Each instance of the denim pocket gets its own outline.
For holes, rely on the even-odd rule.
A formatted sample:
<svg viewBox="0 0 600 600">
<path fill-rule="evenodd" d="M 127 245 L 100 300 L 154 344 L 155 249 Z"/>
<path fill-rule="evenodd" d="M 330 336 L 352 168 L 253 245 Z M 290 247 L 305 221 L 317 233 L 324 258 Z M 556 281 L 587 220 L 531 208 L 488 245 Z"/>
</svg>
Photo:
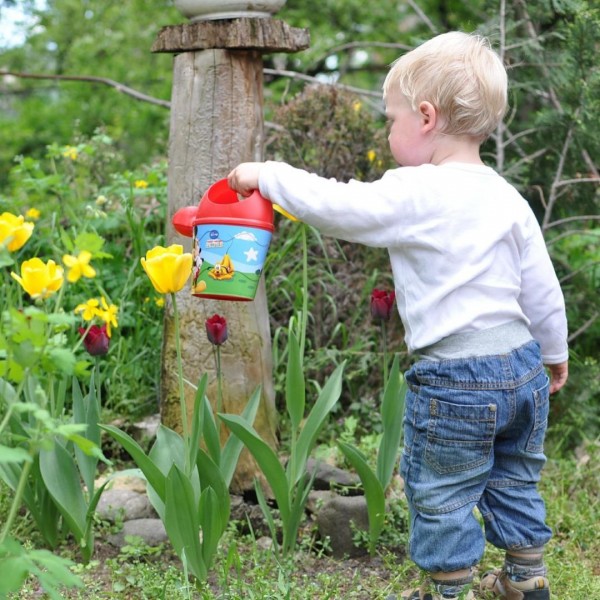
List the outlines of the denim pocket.
<svg viewBox="0 0 600 600">
<path fill-rule="evenodd" d="M 437 472 L 441 474 L 470 470 L 487 463 L 490 457 L 495 432 L 497 408 L 495 404 L 477 405 L 459 405 L 432 398 L 429 403 L 429 419 L 427 429 L 427 442 L 425 452 L 426 461 Z"/>
<path fill-rule="evenodd" d="M 526 447 L 526 452 L 537 453 L 543 453 L 544 447 L 544 440 L 547 427 L 549 412 L 549 380 L 542 388 L 533 391 L 534 413 L 534 420 L 533 427 L 528 439 Z"/>
</svg>

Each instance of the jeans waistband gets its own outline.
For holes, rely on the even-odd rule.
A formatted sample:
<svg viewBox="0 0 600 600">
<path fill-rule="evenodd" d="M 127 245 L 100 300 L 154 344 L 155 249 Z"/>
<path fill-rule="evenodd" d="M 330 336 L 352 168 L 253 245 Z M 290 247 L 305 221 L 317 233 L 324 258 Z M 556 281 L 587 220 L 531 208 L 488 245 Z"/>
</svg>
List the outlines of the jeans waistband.
<svg viewBox="0 0 600 600">
<path fill-rule="evenodd" d="M 522 321 L 513 321 L 502 325 L 478 331 L 453 334 L 431 345 L 419 350 L 415 353 L 419 359 L 434 360 L 442 360 L 482 356 L 506 354 L 525 344 L 533 339 L 526 324 Z"/>
</svg>

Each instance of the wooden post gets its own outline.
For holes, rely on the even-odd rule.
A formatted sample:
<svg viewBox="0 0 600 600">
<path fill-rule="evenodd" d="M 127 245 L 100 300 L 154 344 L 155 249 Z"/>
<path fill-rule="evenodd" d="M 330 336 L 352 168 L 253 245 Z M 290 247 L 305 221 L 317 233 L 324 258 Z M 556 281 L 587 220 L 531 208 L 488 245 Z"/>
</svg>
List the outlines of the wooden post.
<svg viewBox="0 0 600 600">
<path fill-rule="evenodd" d="M 204 21 L 165 27 L 159 33 L 151 51 L 175 53 L 169 142 L 167 244 L 180 243 L 190 252 L 191 240 L 178 234 L 171 225 L 172 216 L 179 208 L 197 204 L 205 190 L 214 182 L 225 177 L 232 168 L 241 162 L 263 160 L 263 95 L 262 52 L 292 52 L 307 48 L 309 44 L 308 31 L 291 28 L 282 21 L 268 18 L 242 18 L 228 21 Z M 205 319 L 216 313 L 225 317 L 228 323 L 229 339 L 221 348 L 223 380 L 223 407 L 225 412 L 239 414 L 257 385 L 262 385 L 261 405 L 254 426 L 265 441 L 276 447 L 276 417 L 272 379 L 271 342 L 268 310 L 263 278 L 253 302 L 229 302 L 200 299 L 192 296 L 188 288 L 177 295 L 180 316 L 184 377 L 195 385 L 205 372 L 209 377 L 209 396 L 214 407 L 216 400 L 216 373 L 212 347 L 206 338 Z M 161 420 L 169 427 L 181 430 L 172 306 L 168 302 L 165 314 L 161 382 Z M 243 452 L 232 485 L 233 492 L 251 489 L 259 470 L 249 453 Z M 186 405 L 190 416 L 195 394 L 191 386 L 186 386 Z"/>
</svg>

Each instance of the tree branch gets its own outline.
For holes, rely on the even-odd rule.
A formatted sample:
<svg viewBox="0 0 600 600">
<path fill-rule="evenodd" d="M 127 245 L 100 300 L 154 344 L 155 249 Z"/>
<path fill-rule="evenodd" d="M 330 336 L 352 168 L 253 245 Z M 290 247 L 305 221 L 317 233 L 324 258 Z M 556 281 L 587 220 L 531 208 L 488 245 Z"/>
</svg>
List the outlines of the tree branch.
<svg viewBox="0 0 600 600">
<path fill-rule="evenodd" d="M 37 74 L 0 70 L 0 76 L 12 76 L 25 79 L 34 79 L 85 82 L 106 85 L 114 88 L 119 92 L 132 97 L 138 100 L 150 103 L 165 108 L 170 109 L 170 102 L 153 97 L 137 91 L 116 81 L 106 78 L 91 76 L 52 75 L 48 74 Z"/>
<path fill-rule="evenodd" d="M 568 336 L 568 341 L 569 343 L 584 332 L 591 327 L 600 316 L 600 312 L 595 312 L 585 323 L 574 332 Z"/>
</svg>

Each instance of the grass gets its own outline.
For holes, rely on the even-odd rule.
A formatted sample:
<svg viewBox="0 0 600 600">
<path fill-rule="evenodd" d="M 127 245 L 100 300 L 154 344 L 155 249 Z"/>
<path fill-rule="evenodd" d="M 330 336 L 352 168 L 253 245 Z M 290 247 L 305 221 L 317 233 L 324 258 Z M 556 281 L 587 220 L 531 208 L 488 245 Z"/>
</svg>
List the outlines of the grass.
<svg viewBox="0 0 600 600">
<path fill-rule="evenodd" d="M 187 584 L 179 561 L 168 547 L 150 548 L 133 540 L 119 552 L 101 541 L 106 536 L 100 530 L 98 551 L 89 565 L 76 563 L 74 570 L 86 582 L 83 590 L 66 592 L 64 597 L 73 600 L 127 599 L 210 600 L 242 599 L 279 600 L 321 600 L 332 599 L 357 600 L 379 600 L 415 584 L 420 574 L 403 553 L 381 545 L 377 557 L 336 560 L 317 548 L 311 528 L 306 529 L 299 551 L 288 560 L 280 561 L 262 542 L 247 535 L 240 535 L 232 525 L 224 537 L 209 580 L 198 589 L 193 589 Z M 572 458 L 550 457 L 540 487 L 547 505 L 548 521 L 555 534 L 547 548 L 546 559 L 550 574 L 553 597 L 562 600 L 588 600 L 600 598 L 600 540 L 597 534 L 597 525 L 600 520 L 600 440 L 583 444 Z M 502 564 L 502 553 L 488 545 L 480 571 Z M 30 582 L 14 600 L 25 600 L 41 597 L 34 581 Z M 58 552 L 77 561 L 68 546 L 63 546 Z M 398 539 L 398 532 L 392 532 L 391 539 Z M 26 536 L 26 525 L 20 531 Z M 0 510 L 5 508 L 0 500 Z"/>
</svg>

